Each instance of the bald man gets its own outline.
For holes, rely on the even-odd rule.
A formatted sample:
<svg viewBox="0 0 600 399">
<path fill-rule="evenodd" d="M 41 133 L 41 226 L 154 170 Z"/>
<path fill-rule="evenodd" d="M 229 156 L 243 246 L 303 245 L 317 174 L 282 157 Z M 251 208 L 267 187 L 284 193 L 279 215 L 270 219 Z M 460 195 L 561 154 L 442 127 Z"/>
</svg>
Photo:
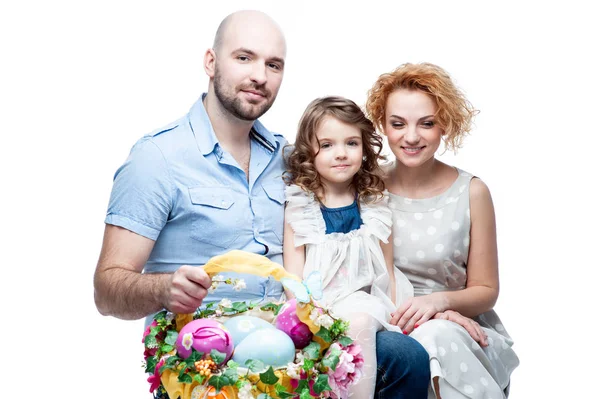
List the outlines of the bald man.
<svg viewBox="0 0 600 399">
<path fill-rule="evenodd" d="M 233 291 L 228 284 L 206 298 L 211 281 L 200 266 L 212 257 L 234 249 L 265 255 L 275 262 L 282 263 L 283 208 L 284 199 L 282 147 L 286 144 L 284 136 L 268 131 L 257 119 L 271 107 L 278 93 L 283 77 L 286 52 L 286 43 L 280 28 L 269 16 L 256 11 L 241 11 L 228 16 L 219 26 L 212 49 L 207 50 L 204 57 L 204 69 L 209 78 L 208 89 L 184 117 L 140 139 L 133 147 L 127 160 L 116 172 L 106 218 L 103 243 L 94 279 L 96 305 L 100 313 L 124 319 L 148 318 L 164 308 L 177 313 L 193 313 L 203 302 L 222 298 L 256 300 L 281 297 L 282 287 L 275 281 L 258 277 L 246 279 L 247 289 L 242 292 Z"/>
<path fill-rule="evenodd" d="M 205 51 L 204 68 L 209 78 L 208 89 L 184 117 L 140 139 L 133 147 L 127 160 L 116 172 L 106 218 L 103 243 L 94 279 L 96 305 L 100 313 L 123 319 L 146 318 L 147 325 L 156 312 L 167 309 L 175 313 L 193 313 L 200 305 L 227 298 L 233 301 L 264 301 L 281 299 L 283 292 L 280 282 L 255 276 L 244 276 L 247 288 L 237 293 L 230 285 L 222 285 L 213 293 L 208 293 L 211 282 L 201 266 L 214 256 L 236 249 L 267 256 L 273 261 L 282 264 L 284 194 L 282 149 L 286 142 L 283 136 L 269 131 L 258 120 L 273 104 L 282 82 L 286 53 L 286 43 L 280 27 L 269 17 L 258 11 L 241 11 L 230 15 L 219 25 L 212 49 Z M 416 341 L 399 333 L 381 332 L 377 335 L 378 374 L 377 398 L 426 398 L 429 381 L 428 354 Z"/>
</svg>

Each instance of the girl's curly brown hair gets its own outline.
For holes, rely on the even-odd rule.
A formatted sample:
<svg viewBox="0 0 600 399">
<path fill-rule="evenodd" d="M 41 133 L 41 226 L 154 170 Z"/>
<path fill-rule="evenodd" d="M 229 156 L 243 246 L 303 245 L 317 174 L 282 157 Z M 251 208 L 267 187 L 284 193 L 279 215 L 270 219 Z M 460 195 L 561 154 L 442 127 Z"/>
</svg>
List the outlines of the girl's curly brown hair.
<svg viewBox="0 0 600 399">
<path fill-rule="evenodd" d="M 362 166 L 354 177 L 352 183 L 360 200 L 364 202 L 372 202 L 383 195 L 384 185 L 378 160 L 385 158 L 380 155 L 382 148 L 382 138 L 376 132 L 372 123 L 357 104 L 351 100 L 337 96 L 328 96 L 313 100 L 307 107 L 300 120 L 296 139 L 291 151 L 285 151 L 285 157 L 287 168 L 283 178 L 286 184 L 296 184 L 306 191 L 314 193 L 318 198 L 322 192 L 323 187 L 320 177 L 315 167 L 314 162 L 316 154 L 314 144 L 319 142 L 316 135 L 321 124 L 326 117 L 332 117 L 342 122 L 355 126 L 360 130 L 363 144 L 363 159 Z"/>
<path fill-rule="evenodd" d="M 428 63 L 412 64 L 406 63 L 389 73 L 384 74 L 379 77 L 369 92 L 366 107 L 367 114 L 380 131 L 384 133 L 386 103 L 390 94 L 398 89 L 403 89 L 419 91 L 425 93 L 435 102 L 437 110 L 434 118 L 445 131 L 443 138 L 446 148 L 456 152 L 462 145 L 463 139 L 471 130 L 473 118 L 478 112 L 466 98 L 461 90 L 456 86 L 447 72 L 439 66 Z"/>
</svg>

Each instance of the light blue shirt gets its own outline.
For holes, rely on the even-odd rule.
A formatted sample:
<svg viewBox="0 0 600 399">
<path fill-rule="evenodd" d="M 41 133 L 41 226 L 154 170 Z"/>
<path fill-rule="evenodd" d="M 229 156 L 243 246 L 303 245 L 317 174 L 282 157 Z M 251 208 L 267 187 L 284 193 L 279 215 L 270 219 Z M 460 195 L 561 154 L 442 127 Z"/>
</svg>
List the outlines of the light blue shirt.
<svg viewBox="0 0 600 399">
<path fill-rule="evenodd" d="M 282 265 L 282 249 L 284 202 L 283 162 L 282 151 L 286 141 L 283 136 L 271 133 L 258 120 L 254 123 L 251 133 L 251 153 L 248 179 L 233 157 L 220 146 L 202 102 L 205 94 L 193 106 L 186 116 L 167 126 L 141 138 L 133 147 L 127 160 L 116 172 L 105 223 L 122 227 L 155 241 L 154 247 L 144 268 L 144 273 L 156 273 L 173 272 L 182 265 L 203 265 L 212 257 L 236 249 L 267 256 L 271 260 Z M 230 285 L 223 284 L 205 299 L 205 303 L 223 299 L 259 301 L 280 298 L 283 292 L 281 284 L 274 280 L 251 275 L 241 275 L 248 287 L 236 293 Z"/>
</svg>

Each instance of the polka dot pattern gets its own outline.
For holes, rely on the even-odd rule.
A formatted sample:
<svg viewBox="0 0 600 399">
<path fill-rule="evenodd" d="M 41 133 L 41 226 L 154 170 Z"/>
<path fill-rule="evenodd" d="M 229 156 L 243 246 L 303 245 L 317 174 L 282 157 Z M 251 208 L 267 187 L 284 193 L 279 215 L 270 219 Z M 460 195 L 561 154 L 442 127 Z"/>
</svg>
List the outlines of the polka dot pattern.
<svg viewBox="0 0 600 399">
<path fill-rule="evenodd" d="M 469 188 L 472 175 L 459 170 L 460 176 L 447 191 L 432 198 L 406 201 L 403 197 L 394 197 L 395 208 L 391 207 L 394 221 L 394 237 L 396 264 L 407 276 L 415 288 L 415 295 L 426 295 L 446 289 L 451 290 L 464 289 L 466 283 L 467 257 L 469 252 L 471 220 L 469 206 Z M 433 360 L 439 363 L 435 376 L 440 377 L 440 384 L 448 384 L 453 387 L 447 391 L 461 394 L 449 395 L 447 399 L 482 398 L 504 399 L 502 390 L 492 376 L 512 371 L 518 362 L 512 348 L 512 341 L 503 337 L 504 328 L 496 317 L 487 320 L 486 328 L 493 329 L 501 335 L 488 331 L 488 346 L 483 348 L 465 332 L 464 328 L 448 321 L 435 320 L 427 327 L 427 323 L 411 335 L 424 345 Z M 396 238 L 401 239 L 401 245 L 396 245 Z M 480 361 L 485 356 L 486 362 Z"/>
</svg>

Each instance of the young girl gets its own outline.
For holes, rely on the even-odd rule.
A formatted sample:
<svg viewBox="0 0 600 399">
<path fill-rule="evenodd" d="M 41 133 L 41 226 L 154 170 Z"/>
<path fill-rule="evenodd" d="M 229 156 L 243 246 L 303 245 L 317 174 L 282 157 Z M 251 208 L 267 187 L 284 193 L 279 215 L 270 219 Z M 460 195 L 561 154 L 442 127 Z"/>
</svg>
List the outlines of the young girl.
<svg viewBox="0 0 600 399">
<path fill-rule="evenodd" d="M 378 163 L 383 140 L 375 133 L 373 125 L 354 102 L 340 97 L 325 97 L 314 100 L 306 109 L 301 119 L 293 151 L 287 155 L 285 228 L 284 233 L 284 266 L 289 271 L 303 278 L 316 269 L 321 273 L 323 292 L 322 304 L 329 306 L 336 315 L 350 321 L 350 335 L 362 348 L 365 360 L 363 377 L 350 389 L 350 394 L 359 399 L 373 398 L 376 373 L 375 332 L 383 327 L 401 332 L 398 328 L 389 324 L 390 314 L 395 308 L 388 295 L 399 304 L 412 295 L 412 287 L 406 278 L 393 267 L 393 257 L 390 239 L 392 219 Z"/>
<path fill-rule="evenodd" d="M 394 256 L 396 267 L 405 273 L 414 286 L 415 295 L 397 309 L 391 321 L 421 343 L 429 353 L 433 392 L 443 399 L 482 398 L 504 399 L 508 394 L 510 375 L 520 362 L 512 348 L 513 342 L 493 309 L 499 290 L 497 249 L 494 210 L 489 189 L 481 180 L 468 173 L 437 160 L 435 154 L 443 140 L 446 148 L 456 150 L 470 129 L 475 110 L 443 69 L 431 64 L 405 64 L 390 73 L 381 75 L 369 93 L 367 109 L 372 121 L 385 135 L 396 160 L 385 177 L 394 223 Z M 432 320 L 437 315 L 450 320 Z M 470 318 L 465 324 L 462 316 Z"/>
</svg>

